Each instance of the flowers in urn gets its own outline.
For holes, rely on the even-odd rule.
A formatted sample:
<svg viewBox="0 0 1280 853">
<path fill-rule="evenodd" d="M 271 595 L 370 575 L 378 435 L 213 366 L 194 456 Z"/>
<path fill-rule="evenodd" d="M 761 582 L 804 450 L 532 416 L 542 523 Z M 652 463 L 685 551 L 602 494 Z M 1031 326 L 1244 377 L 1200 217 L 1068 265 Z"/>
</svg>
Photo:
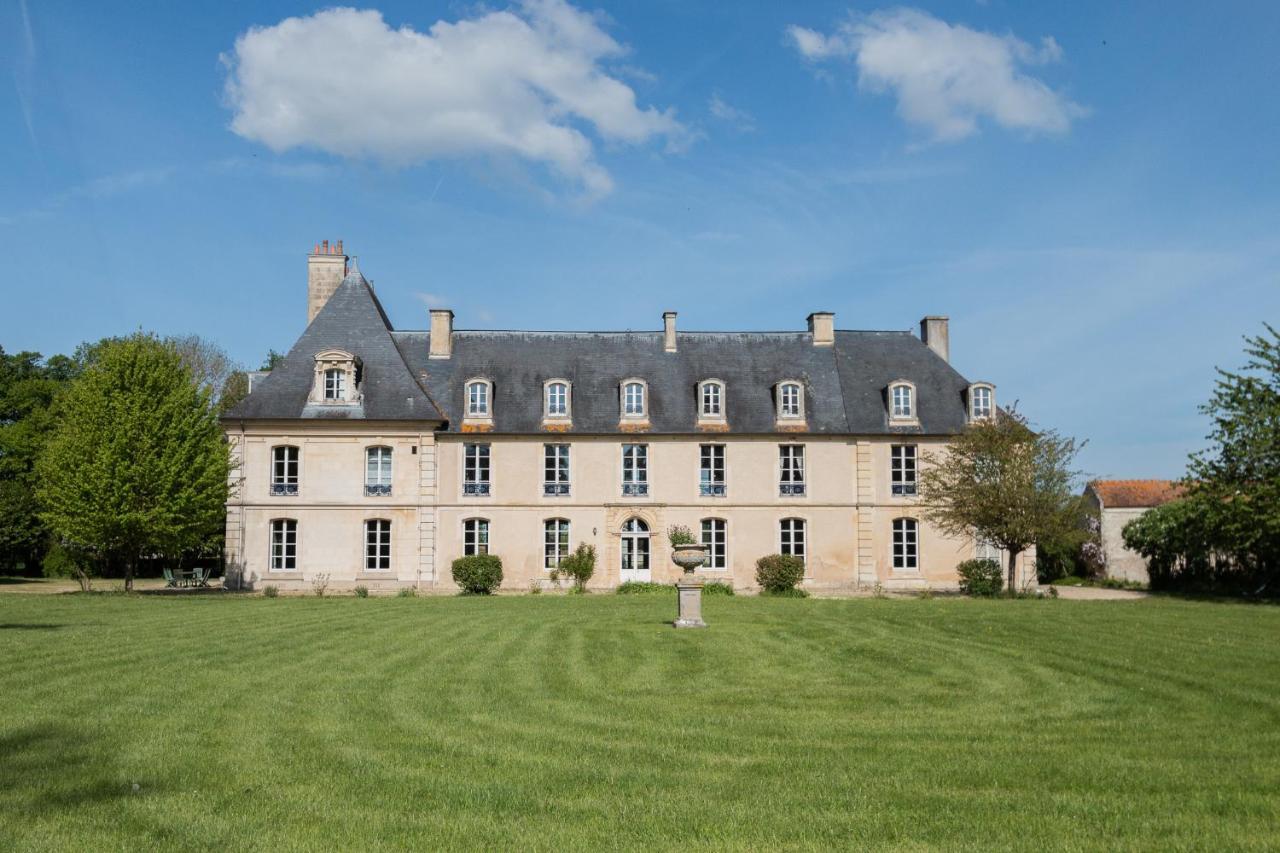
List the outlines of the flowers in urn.
<svg viewBox="0 0 1280 853">
<path fill-rule="evenodd" d="M 682 525 L 673 525 L 668 530 L 668 536 L 672 551 L 673 562 L 682 567 L 686 574 L 692 574 L 695 569 L 703 563 L 706 557 L 706 546 L 697 541 L 689 527 Z"/>
</svg>

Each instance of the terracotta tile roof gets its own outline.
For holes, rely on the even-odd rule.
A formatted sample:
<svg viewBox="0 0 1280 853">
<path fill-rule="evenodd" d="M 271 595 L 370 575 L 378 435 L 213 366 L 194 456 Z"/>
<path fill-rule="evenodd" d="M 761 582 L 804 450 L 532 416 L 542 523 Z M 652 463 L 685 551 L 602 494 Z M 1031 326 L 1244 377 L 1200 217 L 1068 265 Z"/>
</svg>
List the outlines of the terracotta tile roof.
<svg viewBox="0 0 1280 853">
<path fill-rule="evenodd" d="M 1154 507 L 1173 501 L 1182 495 L 1183 489 L 1177 482 L 1166 480 L 1098 480 L 1090 483 L 1089 487 L 1099 499 L 1104 508 Z"/>
</svg>

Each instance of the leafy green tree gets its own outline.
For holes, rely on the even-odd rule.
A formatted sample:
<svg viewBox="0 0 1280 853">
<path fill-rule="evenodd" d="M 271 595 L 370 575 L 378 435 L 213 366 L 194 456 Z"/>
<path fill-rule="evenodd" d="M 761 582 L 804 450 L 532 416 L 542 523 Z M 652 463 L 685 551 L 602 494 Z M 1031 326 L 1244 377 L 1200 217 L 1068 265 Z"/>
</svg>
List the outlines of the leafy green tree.
<svg viewBox="0 0 1280 853">
<path fill-rule="evenodd" d="M 919 479 L 919 493 L 926 517 L 948 535 L 959 537 L 976 536 L 991 542 L 1007 552 L 1006 587 L 1015 590 L 1017 556 L 1042 541 L 1055 541 L 1072 536 L 1082 522 L 1083 502 L 1074 489 L 1080 474 L 1071 467 L 1082 444 L 1051 430 L 1033 431 L 1016 411 L 1000 411 L 999 416 L 972 424 L 942 452 L 924 454 Z"/>
<path fill-rule="evenodd" d="M 140 333 L 102 344 L 81 376 L 72 382 L 56 405 L 57 425 L 37 462 L 42 517 L 63 546 L 124 565 L 126 589 L 130 589 L 139 558 L 151 555 L 173 556 L 212 545 L 222 533 L 231 455 L 219 426 L 209 387 L 199 387 L 174 344 Z"/>
<path fill-rule="evenodd" d="M 273 349 L 269 349 L 268 353 L 262 364 L 259 368 L 260 371 L 269 371 L 273 370 L 284 360 L 285 356 Z"/>
</svg>

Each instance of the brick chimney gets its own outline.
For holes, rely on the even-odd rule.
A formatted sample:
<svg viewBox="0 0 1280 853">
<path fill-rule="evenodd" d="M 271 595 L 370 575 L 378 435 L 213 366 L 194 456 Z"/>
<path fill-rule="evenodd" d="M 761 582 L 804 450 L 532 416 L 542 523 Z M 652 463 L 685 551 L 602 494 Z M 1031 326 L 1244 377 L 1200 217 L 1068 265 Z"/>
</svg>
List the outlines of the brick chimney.
<svg viewBox="0 0 1280 853">
<path fill-rule="evenodd" d="M 935 352 L 945 361 L 949 361 L 949 321 L 947 316 L 926 316 L 920 322 L 920 335 L 922 342 Z"/>
<path fill-rule="evenodd" d="M 344 254 L 342 240 L 332 244 L 327 240 L 317 244 L 308 256 L 308 325 L 312 321 L 336 290 L 346 276 L 348 257 Z"/>
<path fill-rule="evenodd" d="M 450 358 L 452 353 L 453 313 L 450 309 L 430 309 L 430 327 L 429 358 L 436 359 Z"/>
<path fill-rule="evenodd" d="M 664 331 L 664 350 L 667 352 L 677 352 L 676 324 L 677 312 L 673 311 L 668 311 L 663 313 Z"/>
<path fill-rule="evenodd" d="M 807 318 L 808 329 L 812 336 L 812 342 L 814 346 L 832 346 L 834 342 L 834 312 L 818 311 L 810 314 Z"/>
</svg>

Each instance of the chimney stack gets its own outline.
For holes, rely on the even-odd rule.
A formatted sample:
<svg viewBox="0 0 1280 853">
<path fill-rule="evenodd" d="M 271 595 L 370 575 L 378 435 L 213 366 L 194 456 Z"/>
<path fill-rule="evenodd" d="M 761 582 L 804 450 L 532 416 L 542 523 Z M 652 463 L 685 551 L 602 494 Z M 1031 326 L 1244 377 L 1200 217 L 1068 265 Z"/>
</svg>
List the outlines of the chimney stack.
<svg viewBox="0 0 1280 853">
<path fill-rule="evenodd" d="M 812 336 L 813 346 L 832 346 L 834 342 L 834 312 L 818 311 L 810 314 L 807 319 L 808 329 Z"/>
<path fill-rule="evenodd" d="M 677 312 L 673 311 L 668 311 L 663 313 L 664 329 L 664 350 L 667 352 L 677 352 L 676 324 Z"/>
<path fill-rule="evenodd" d="M 446 359 L 451 357 L 452 352 L 453 312 L 448 309 L 430 309 L 430 342 L 429 359 Z"/>
<path fill-rule="evenodd" d="M 308 255 L 308 310 L 307 323 L 311 323 L 333 294 L 346 276 L 348 259 L 343 250 L 343 244 L 341 240 L 333 244 L 326 240 L 315 245 L 313 252 Z"/>
<path fill-rule="evenodd" d="M 949 321 L 947 316 L 926 316 L 920 322 L 920 336 L 922 341 L 945 361 L 949 361 Z"/>
</svg>

